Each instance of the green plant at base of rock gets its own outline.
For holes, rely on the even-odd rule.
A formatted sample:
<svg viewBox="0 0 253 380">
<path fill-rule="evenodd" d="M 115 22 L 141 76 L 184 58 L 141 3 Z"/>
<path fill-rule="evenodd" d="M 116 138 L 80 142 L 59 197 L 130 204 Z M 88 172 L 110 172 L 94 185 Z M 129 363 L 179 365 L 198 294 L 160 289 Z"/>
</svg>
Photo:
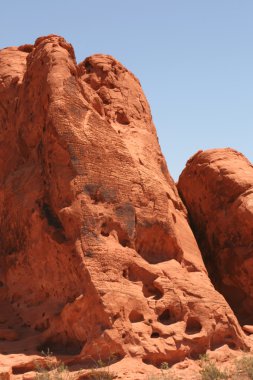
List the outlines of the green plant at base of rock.
<svg viewBox="0 0 253 380">
<path fill-rule="evenodd" d="M 48 350 L 46 353 L 42 352 L 42 354 L 45 358 L 45 362 L 42 366 L 41 364 L 36 365 L 36 375 L 35 379 L 38 380 L 72 380 L 72 376 L 70 373 L 68 368 L 64 363 L 60 362 L 53 362 L 52 359 L 53 354 Z"/>
<path fill-rule="evenodd" d="M 235 380 L 239 379 L 239 378 L 244 380 L 245 379 L 253 380 L 253 356 L 246 355 L 244 356 L 236 362 L 236 372 L 233 376 L 232 379 Z"/>
<path fill-rule="evenodd" d="M 168 370 L 169 368 L 169 364 L 166 362 L 162 362 L 160 367 L 162 371 L 164 370 Z"/>
<path fill-rule="evenodd" d="M 210 361 L 208 360 L 210 359 L 205 359 L 203 362 L 203 366 L 200 372 L 202 380 L 217 380 L 228 379 L 228 374 L 218 369 L 215 364 Z"/>
<path fill-rule="evenodd" d="M 199 355 L 199 359 L 200 359 L 202 363 L 207 362 L 211 361 L 210 360 L 210 359 L 207 353 L 203 353 L 205 354 L 201 354 Z"/>
<path fill-rule="evenodd" d="M 117 377 L 115 373 L 110 371 L 110 365 L 114 363 L 117 358 L 117 356 L 113 353 L 110 354 L 109 358 L 106 359 L 106 361 L 102 360 L 99 353 L 98 349 L 97 355 L 98 359 L 95 359 L 97 360 L 91 358 L 94 364 L 94 367 L 88 374 L 87 380 L 112 380 L 116 378 Z"/>
<path fill-rule="evenodd" d="M 45 368 L 41 369 L 39 368 L 36 372 L 36 380 L 71 380 L 72 378 L 72 376 L 69 371 L 68 368 L 61 364 L 56 368 Z"/>
<path fill-rule="evenodd" d="M 93 380 L 112 380 L 116 378 L 116 375 L 113 373 L 106 370 L 97 370 L 93 369 L 88 375 L 88 378 L 86 379 Z"/>
</svg>

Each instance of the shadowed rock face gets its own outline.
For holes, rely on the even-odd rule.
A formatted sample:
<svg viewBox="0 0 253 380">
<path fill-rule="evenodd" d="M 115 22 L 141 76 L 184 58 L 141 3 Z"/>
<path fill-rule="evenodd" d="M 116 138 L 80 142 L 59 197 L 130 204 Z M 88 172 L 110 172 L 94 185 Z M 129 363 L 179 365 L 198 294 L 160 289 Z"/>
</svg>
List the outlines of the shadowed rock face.
<svg viewBox="0 0 253 380">
<path fill-rule="evenodd" d="M 235 347 L 244 347 L 244 336 L 230 308 L 222 296 L 215 291 L 207 275 L 196 241 L 188 224 L 186 211 L 178 195 L 176 187 L 169 174 L 159 146 L 149 107 L 138 81 L 130 72 L 112 57 L 103 55 L 93 55 L 77 66 L 72 47 L 62 37 L 52 36 L 38 38 L 34 45 L 3 49 L 0 53 L 0 216 L 0 242 L 1 278 L 0 335 L 8 324 L 8 334 L 16 333 L 16 341 L 0 346 L 6 353 L 21 352 L 48 347 L 55 353 L 68 353 L 85 359 L 91 356 L 105 358 L 114 353 L 119 357 L 128 356 L 141 357 L 146 363 L 176 362 L 189 355 L 194 356 L 225 343 Z"/>
<path fill-rule="evenodd" d="M 200 246 L 211 278 L 216 287 L 226 298 L 242 323 L 253 323 L 252 311 L 253 305 L 253 244 L 253 168 L 249 161 L 241 154 L 231 149 L 214 149 L 198 153 L 190 159 L 180 177 L 178 187 L 188 209 L 195 235 Z"/>
</svg>

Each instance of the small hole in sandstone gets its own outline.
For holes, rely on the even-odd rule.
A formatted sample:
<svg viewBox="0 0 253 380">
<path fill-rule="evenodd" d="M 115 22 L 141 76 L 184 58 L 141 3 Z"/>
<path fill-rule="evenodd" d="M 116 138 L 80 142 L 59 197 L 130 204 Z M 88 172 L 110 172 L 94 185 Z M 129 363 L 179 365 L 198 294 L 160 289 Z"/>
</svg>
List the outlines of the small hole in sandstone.
<svg viewBox="0 0 253 380">
<path fill-rule="evenodd" d="M 46 218 L 49 225 L 59 230 L 62 230 L 63 228 L 61 223 L 59 219 L 54 213 L 51 207 L 47 203 L 43 203 L 42 208 L 42 215 Z"/>
<path fill-rule="evenodd" d="M 151 335 L 151 338 L 159 338 L 160 336 L 161 335 L 157 332 L 153 332 Z"/>
<path fill-rule="evenodd" d="M 148 319 L 148 321 L 151 325 L 153 322 L 153 320 L 152 319 Z"/>
<path fill-rule="evenodd" d="M 22 375 L 30 371 L 34 371 L 35 369 L 35 364 L 33 363 L 28 363 L 30 364 L 21 365 L 23 364 L 19 365 L 16 365 L 12 367 L 12 371 L 13 375 Z"/>
<path fill-rule="evenodd" d="M 123 271 L 123 276 L 124 278 L 128 278 L 128 271 L 129 270 L 125 269 Z"/>
<path fill-rule="evenodd" d="M 189 317 L 187 321 L 185 333 L 186 331 L 186 334 L 191 335 L 198 333 L 202 330 L 202 326 L 198 319 L 193 317 Z"/>
<path fill-rule="evenodd" d="M 158 318 L 158 321 L 163 324 L 165 325 L 169 325 L 169 324 L 173 323 L 173 321 L 171 315 L 170 310 L 167 309 L 163 311 Z"/>
<path fill-rule="evenodd" d="M 87 252 L 86 250 L 85 256 L 89 257 L 89 258 L 93 257 L 93 252 L 89 250 Z"/>
<path fill-rule="evenodd" d="M 92 65 L 88 62 L 84 62 L 84 65 L 86 69 L 86 72 L 89 73 L 92 71 Z"/>
<path fill-rule="evenodd" d="M 122 338 L 124 339 L 126 337 L 126 333 L 122 333 Z"/>
<path fill-rule="evenodd" d="M 115 321 L 120 317 L 120 314 L 118 313 L 114 315 L 113 316 L 112 318 L 114 322 Z"/>
<path fill-rule="evenodd" d="M 162 298 L 163 296 L 163 294 L 158 288 L 154 287 L 151 283 L 149 284 L 143 284 L 143 293 L 146 298 L 152 297 L 153 299 L 158 300 Z"/>
<path fill-rule="evenodd" d="M 129 313 L 129 318 L 130 322 L 135 323 L 143 321 L 144 319 L 142 314 L 135 310 L 132 310 L 130 314 Z"/>
<path fill-rule="evenodd" d="M 108 227 L 106 223 L 103 223 L 101 227 L 101 235 L 107 237 L 109 236 L 109 232 Z"/>
<path fill-rule="evenodd" d="M 116 112 L 116 121 L 121 124 L 126 125 L 127 125 L 131 122 L 130 121 L 127 115 L 126 114 L 123 110 L 121 110 Z"/>
</svg>

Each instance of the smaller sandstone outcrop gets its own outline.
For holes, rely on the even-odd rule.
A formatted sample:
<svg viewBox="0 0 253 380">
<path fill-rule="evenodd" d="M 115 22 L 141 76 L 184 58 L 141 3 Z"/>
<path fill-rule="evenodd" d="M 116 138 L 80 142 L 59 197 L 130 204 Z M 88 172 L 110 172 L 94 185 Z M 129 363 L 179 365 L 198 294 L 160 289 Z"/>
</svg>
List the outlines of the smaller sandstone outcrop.
<svg viewBox="0 0 253 380">
<path fill-rule="evenodd" d="M 252 324 L 253 320 L 252 310 L 253 306 L 253 177 L 253 168 L 250 162 L 240 153 L 232 149 L 216 149 L 198 152 L 188 162 L 179 179 L 178 189 L 188 209 L 192 226 L 201 249 L 211 278 L 216 287 L 225 297 L 242 323 Z"/>
</svg>

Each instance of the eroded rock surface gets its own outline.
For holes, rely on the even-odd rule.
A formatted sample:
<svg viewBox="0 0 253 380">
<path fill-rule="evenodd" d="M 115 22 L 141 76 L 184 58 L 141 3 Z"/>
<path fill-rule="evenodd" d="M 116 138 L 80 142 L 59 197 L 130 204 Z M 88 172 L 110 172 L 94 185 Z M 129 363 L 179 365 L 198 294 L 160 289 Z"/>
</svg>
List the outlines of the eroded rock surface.
<svg viewBox="0 0 253 380">
<path fill-rule="evenodd" d="M 164 361 L 173 363 L 226 343 L 233 347 L 245 347 L 244 336 L 230 308 L 222 296 L 215 291 L 208 277 L 196 242 L 187 220 L 187 214 L 171 178 L 159 146 L 149 107 L 138 81 L 130 72 L 112 57 L 104 55 L 93 55 L 77 66 L 71 45 L 58 35 L 38 38 L 34 45 L 3 49 L 0 54 L 0 185 L 0 238 L 1 280 L 0 330 L 7 340 L 0 342 L 0 351 L 7 354 L 22 353 L 25 347 L 27 355 L 48 347 L 56 354 L 70 354 L 81 360 L 99 357 L 106 359 L 113 354 L 120 358 L 127 356 L 139 358 L 145 362 L 158 365 Z"/>
<path fill-rule="evenodd" d="M 253 168 L 250 162 L 241 154 L 233 149 L 219 149 L 200 151 L 189 160 L 179 180 L 178 188 L 187 206 L 195 233 L 205 259 L 209 273 L 217 289 L 223 293 L 242 323 L 253 323 L 252 313 L 253 303 L 253 187 Z"/>
</svg>

